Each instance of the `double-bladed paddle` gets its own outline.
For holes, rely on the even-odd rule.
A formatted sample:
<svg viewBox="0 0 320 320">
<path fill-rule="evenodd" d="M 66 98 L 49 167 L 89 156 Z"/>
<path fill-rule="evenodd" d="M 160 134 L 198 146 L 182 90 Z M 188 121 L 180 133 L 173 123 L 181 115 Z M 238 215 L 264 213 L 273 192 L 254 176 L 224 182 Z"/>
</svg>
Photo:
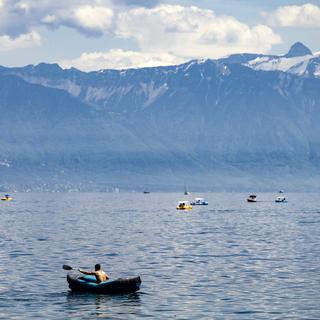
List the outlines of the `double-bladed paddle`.
<svg viewBox="0 0 320 320">
<path fill-rule="evenodd" d="M 64 265 L 61 267 L 65 270 L 69 270 L 67 271 L 72 270 L 74 269 L 70 266 L 68 265 Z"/>
</svg>

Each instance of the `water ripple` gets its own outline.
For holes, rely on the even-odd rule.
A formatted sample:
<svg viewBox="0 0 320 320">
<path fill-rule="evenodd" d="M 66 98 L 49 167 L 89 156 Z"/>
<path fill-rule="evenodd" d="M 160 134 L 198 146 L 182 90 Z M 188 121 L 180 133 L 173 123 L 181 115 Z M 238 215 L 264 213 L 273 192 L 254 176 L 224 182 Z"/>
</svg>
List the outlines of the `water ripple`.
<svg viewBox="0 0 320 320">
<path fill-rule="evenodd" d="M 35 194 L 15 194 L 15 201 L 8 206 L 0 206 L 0 270 L 3 275 L 0 284 L 0 319 L 38 318 L 43 319 L 90 319 L 94 318 L 117 319 L 138 319 L 142 318 L 167 319 L 319 319 L 320 263 L 319 202 L 314 194 L 289 194 L 289 203 L 279 206 L 273 202 L 274 194 L 259 194 L 262 201 L 253 205 L 245 202 L 246 194 L 205 194 L 210 206 L 196 207 L 190 212 L 180 212 L 174 209 L 177 201 L 183 199 L 182 195 L 174 194 L 152 193 L 147 196 L 134 193 L 107 194 L 103 193 Z M 75 267 L 92 268 L 98 261 L 113 278 L 141 275 L 143 281 L 141 291 L 134 295 L 104 296 L 72 293 L 68 290 L 65 271 L 61 269 L 62 263 Z"/>
</svg>

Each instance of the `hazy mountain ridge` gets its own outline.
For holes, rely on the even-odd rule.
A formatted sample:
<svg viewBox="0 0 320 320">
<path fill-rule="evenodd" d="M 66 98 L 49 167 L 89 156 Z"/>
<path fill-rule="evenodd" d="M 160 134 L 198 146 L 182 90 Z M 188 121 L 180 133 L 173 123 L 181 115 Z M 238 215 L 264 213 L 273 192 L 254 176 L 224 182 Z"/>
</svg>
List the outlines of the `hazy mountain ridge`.
<svg viewBox="0 0 320 320">
<path fill-rule="evenodd" d="M 201 65 L 208 61 L 221 66 L 222 68 L 231 64 L 241 64 L 257 71 L 279 71 L 288 72 L 296 75 L 308 77 L 320 77 L 320 58 L 319 54 L 313 55 L 309 49 L 300 43 L 297 43 L 292 46 L 287 54 L 282 56 L 254 54 L 235 54 L 228 57 L 217 60 L 207 60 L 191 61 L 181 65 L 177 66 L 121 70 L 104 70 L 86 73 L 73 68 L 63 70 L 56 64 L 40 64 L 36 66 L 31 65 L 21 68 L 2 68 L 1 72 L 7 74 L 12 74 L 18 76 L 31 83 L 38 84 L 48 87 L 60 89 L 67 91 L 73 96 L 78 98 L 83 102 L 101 109 L 105 108 L 111 111 L 116 112 L 122 111 L 123 103 L 137 104 L 139 109 L 142 107 L 147 107 L 168 90 L 168 84 L 172 79 L 181 81 L 181 77 L 189 77 L 188 70 L 195 64 L 201 68 Z M 130 101 L 125 100 L 130 95 Z"/>
<path fill-rule="evenodd" d="M 21 68 L 0 68 L 0 110 L 7 115 L 0 120 L 3 136 L 3 142 L 0 147 L 0 169 L 3 179 L 1 184 L 24 189 L 59 189 L 104 190 L 117 186 L 135 189 L 151 188 L 164 190 L 180 188 L 186 181 L 192 187 L 202 189 L 276 188 L 278 184 L 299 188 L 319 187 L 320 133 L 320 80 L 315 72 L 307 74 L 275 70 L 268 72 L 247 65 L 251 61 L 276 59 L 276 57 L 250 54 L 241 54 L 218 60 L 194 60 L 178 66 L 122 70 L 107 70 L 85 73 L 75 69 L 63 70 L 57 65 L 43 64 Z M 278 57 L 278 61 L 285 59 L 301 59 L 300 54 L 309 52 L 299 45 L 285 56 Z M 308 63 L 317 70 L 317 58 L 313 57 Z M 301 177 L 305 177 L 305 182 L 301 183 Z"/>
</svg>

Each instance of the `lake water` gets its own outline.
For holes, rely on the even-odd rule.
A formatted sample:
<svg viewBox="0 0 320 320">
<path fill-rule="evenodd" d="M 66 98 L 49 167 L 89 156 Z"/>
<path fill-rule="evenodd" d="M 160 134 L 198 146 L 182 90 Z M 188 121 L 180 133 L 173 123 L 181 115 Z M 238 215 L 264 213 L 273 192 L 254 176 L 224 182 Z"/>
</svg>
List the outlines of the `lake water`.
<svg viewBox="0 0 320 320">
<path fill-rule="evenodd" d="M 0 319 L 92 319 L 96 318 L 115 319 L 269 319 L 320 319 L 320 197 L 316 194 L 287 194 L 288 203 L 273 203 L 277 194 L 259 194 L 258 198 L 261 202 L 249 204 L 245 200 L 248 194 L 232 193 L 209 193 L 203 195 L 209 202 L 209 206 L 199 206 L 190 211 L 177 211 L 175 207 L 178 200 L 192 199 L 200 194 L 152 193 L 148 194 L 132 193 L 16 193 L 12 202 L 0 202 Z M 105 271 L 113 278 L 141 275 L 143 285 L 137 294 L 110 296 L 90 294 L 74 294 L 69 291 L 66 280 L 66 272 L 61 268 L 63 264 L 92 269 L 95 263 L 101 263 Z"/>
</svg>

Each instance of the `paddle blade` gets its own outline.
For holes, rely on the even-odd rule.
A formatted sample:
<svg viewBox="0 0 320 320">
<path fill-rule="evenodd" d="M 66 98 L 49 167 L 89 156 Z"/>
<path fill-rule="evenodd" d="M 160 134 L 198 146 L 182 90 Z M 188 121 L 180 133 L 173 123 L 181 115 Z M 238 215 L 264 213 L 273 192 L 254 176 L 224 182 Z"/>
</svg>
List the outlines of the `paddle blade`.
<svg viewBox="0 0 320 320">
<path fill-rule="evenodd" d="M 62 268 L 65 270 L 72 270 L 73 268 L 72 267 L 67 265 L 63 265 Z"/>
</svg>

